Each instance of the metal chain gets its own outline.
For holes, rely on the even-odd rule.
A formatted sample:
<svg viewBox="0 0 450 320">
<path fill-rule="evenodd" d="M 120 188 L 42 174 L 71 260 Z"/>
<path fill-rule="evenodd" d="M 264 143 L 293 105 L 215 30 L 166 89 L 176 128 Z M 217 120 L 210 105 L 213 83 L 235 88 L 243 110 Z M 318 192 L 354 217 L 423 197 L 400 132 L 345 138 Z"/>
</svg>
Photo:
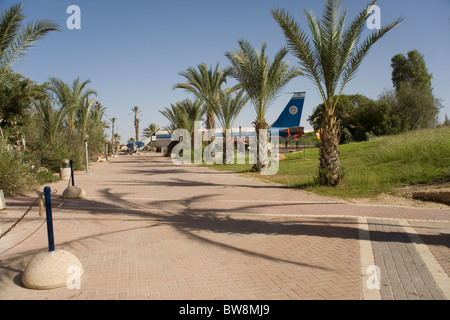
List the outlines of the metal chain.
<svg viewBox="0 0 450 320">
<path fill-rule="evenodd" d="M 19 223 L 20 223 L 31 210 L 41 198 L 43 195 L 44 194 L 39 194 L 39 196 L 34 202 L 20 218 L 6 231 L 0 235 L 0 239 L 4 237 L 7 234 Z"/>
</svg>

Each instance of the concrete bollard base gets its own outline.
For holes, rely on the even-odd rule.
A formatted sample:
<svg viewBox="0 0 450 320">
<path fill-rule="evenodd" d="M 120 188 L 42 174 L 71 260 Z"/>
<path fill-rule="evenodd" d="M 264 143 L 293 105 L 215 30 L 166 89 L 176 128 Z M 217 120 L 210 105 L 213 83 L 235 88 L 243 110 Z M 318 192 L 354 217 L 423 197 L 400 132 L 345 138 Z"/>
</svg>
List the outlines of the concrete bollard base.
<svg viewBox="0 0 450 320">
<path fill-rule="evenodd" d="M 78 199 L 83 198 L 86 196 L 86 192 L 81 188 L 77 186 L 70 186 L 64 190 L 63 195 L 62 193 L 63 198 L 72 199 Z"/>
<path fill-rule="evenodd" d="M 69 252 L 62 250 L 55 250 L 38 253 L 30 262 L 26 268 L 22 276 L 22 284 L 29 289 L 43 290 L 47 290 L 66 286 L 70 288 L 77 285 L 79 286 L 84 270 L 81 263 L 76 256 Z"/>
<path fill-rule="evenodd" d="M 3 190 L 0 190 L 0 210 L 4 209 L 5 207 L 6 209 L 5 197 L 4 199 L 4 194 Z"/>
</svg>

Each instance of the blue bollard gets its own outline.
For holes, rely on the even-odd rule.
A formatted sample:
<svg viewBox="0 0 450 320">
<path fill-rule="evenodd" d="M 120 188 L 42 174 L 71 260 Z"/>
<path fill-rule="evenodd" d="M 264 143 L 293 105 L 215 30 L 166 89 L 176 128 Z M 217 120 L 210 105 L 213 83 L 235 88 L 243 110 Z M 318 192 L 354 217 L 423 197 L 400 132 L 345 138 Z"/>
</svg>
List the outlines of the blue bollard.
<svg viewBox="0 0 450 320">
<path fill-rule="evenodd" d="M 73 160 L 70 160 L 71 174 L 72 186 L 76 185 L 74 184 L 74 180 L 73 165 Z"/>
<path fill-rule="evenodd" d="M 47 227 L 48 239 L 49 247 L 49 251 L 51 252 L 55 250 L 54 240 L 53 227 L 52 213 L 51 202 L 51 191 L 50 187 L 46 187 L 44 188 L 45 200 L 46 209 Z"/>
</svg>

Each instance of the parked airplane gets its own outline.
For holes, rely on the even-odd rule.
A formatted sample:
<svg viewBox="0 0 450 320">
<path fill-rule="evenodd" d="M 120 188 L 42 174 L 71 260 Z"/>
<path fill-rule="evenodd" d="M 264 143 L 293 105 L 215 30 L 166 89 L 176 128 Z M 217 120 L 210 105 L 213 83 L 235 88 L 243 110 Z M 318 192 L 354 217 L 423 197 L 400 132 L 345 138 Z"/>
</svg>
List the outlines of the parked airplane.
<svg viewBox="0 0 450 320">
<path fill-rule="evenodd" d="M 278 134 L 280 140 L 289 140 L 291 137 L 297 141 L 304 133 L 304 128 L 300 127 L 300 123 L 305 99 L 306 92 L 295 92 L 291 99 L 285 107 L 280 115 L 270 128 L 270 132 L 272 136 Z M 171 141 L 171 134 L 166 131 L 161 131 L 156 133 L 151 140 L 153 141 L 153 145 L 158 148 L 167 147 Z M 256 135 L 254 127 L 246 128 L 240 127 L 231 129 L 233 137 L 242 138 Z M 216 137 L 221 138 L 223 137 L 223 129 L 216 129 Z"/>
</svg>

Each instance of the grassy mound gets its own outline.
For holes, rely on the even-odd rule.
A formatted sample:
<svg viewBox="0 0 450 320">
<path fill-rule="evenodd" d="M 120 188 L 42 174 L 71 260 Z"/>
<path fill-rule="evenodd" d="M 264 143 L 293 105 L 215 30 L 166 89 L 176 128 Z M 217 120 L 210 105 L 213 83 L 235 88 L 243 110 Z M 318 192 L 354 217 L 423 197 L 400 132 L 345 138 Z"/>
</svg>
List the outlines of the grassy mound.
<svg viewBox="0 0 450 320">
<path fill-rule="evenodd" d="M 426 184 L 450 178 L 450 127 L 414 131 L 394 136 L 377 137 L 370 141 L 341 145 L 341 163 L 344 174 L 344 182 L 339 186 L 334 188 L 317 186 L 315 182 L 317 176 L 319 149 L 309 149 L 304 152 L 285 155 L 286 159 L 280 162 L 278 174 L 271 176 L 261 176 L 256 173 L 250 173 L 251 165 L 215 165 L 214 168 L 221 170 L 228 170 L 243 173 L 266 180 L 314 192 L 319 194 L 344 198 L 371 197 L 383 193 L 395 192 L 393 188 L 422 183 Z"/>
</svg>

